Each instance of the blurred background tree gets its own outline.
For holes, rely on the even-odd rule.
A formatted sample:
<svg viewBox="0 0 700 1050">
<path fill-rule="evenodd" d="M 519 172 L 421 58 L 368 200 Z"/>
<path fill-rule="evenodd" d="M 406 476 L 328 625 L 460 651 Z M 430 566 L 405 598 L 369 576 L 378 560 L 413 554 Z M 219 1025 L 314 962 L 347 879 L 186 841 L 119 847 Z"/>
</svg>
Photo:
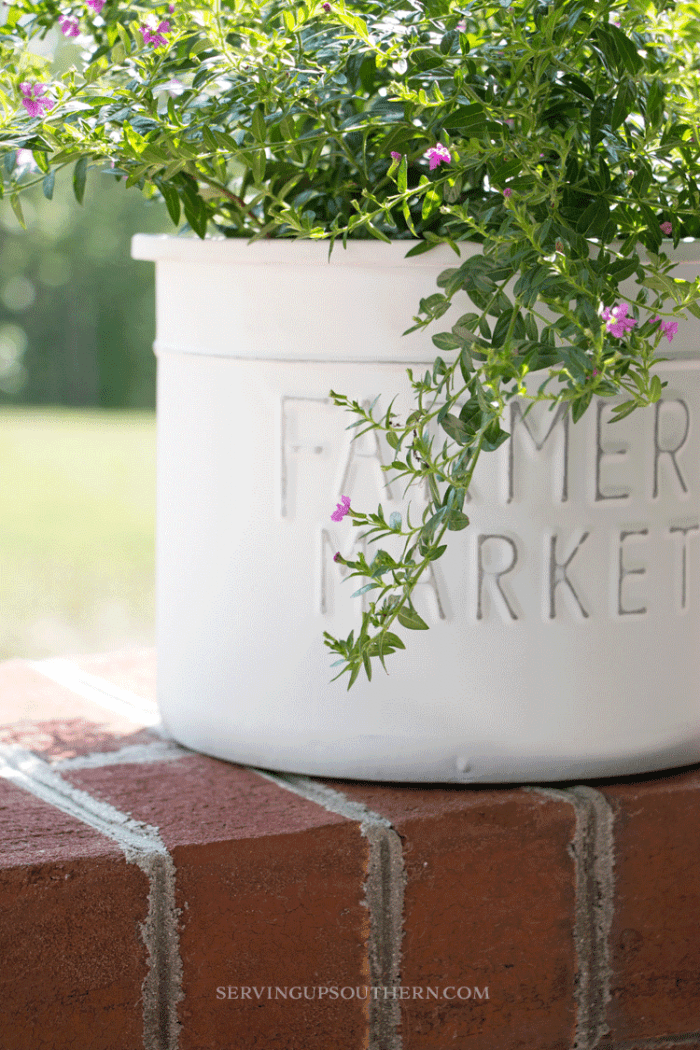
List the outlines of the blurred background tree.
<svg viewBox="0 0 700 1050">
<path fill-rule="evenodd" d="M 27 230 L 23 230 L 6 200 L 0 206 L 0 404 L 153 409 L 155 405 L 154 310 L 154 268 L 130 260 L 130 237 L 136 232 L 174 232 L 163 203 L 146 200 L 107 173 L 89 172 L 83 206 L 75 200 L 69 170 L 57 179 L 52 202 L 45 199 L 38 185 L 22 201 Z"/>
</svg>

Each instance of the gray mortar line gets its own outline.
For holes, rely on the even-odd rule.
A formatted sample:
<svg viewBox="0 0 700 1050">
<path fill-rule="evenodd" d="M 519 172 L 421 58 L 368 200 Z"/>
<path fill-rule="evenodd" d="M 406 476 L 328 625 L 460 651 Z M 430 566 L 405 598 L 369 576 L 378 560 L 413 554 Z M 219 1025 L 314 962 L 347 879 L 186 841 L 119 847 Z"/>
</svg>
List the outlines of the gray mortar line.
<svg viewBox="0 0 700 1050">
<path fill-rule="evenodd" d="M 368 961 L 372 991 L 369 998 L 369 1050 L 402 1050 L 403 1043 L 399 1030 L 401 1021 L 399 1000 L 384 990 L 400 987 L 401 947 L 403 932 L 403 911 L 406 880 L 401 839 L 388 820 L 362 804 L 347 798 L 342 792 L 328 787 L 310 778 L 295 774 L 272 773 L 259 769 L 253 769 L 259 775 L 307 800 L 312 801 L 329 811 L 359 823 L 361 834 L 367 838 L 369 846 L 369 858 L 363 905 L 369 910 L 370 928 L 368 946 Z"/>
<path fill-rule="evenodd" d="M 180 1023 L 177 1018 L 177 1004 L 182 997 L 182 973 L 177 926 L 179 911 L 175 905 L 175 868 L 169 853 L 156 828 L 135 820 L 108 804 L 73 786 L 41 759 L 17 745 L 0 745 L 0 775 L 31 794 L 116 842 L 124 853 L 127 862 L 136 864 L 146 875 L 149 881 L 148 915 L 140 927 L 141 935 L 148 952 L 148 969 L 143 985 L 144 1046 L 151 1050 L 178 1050 Z"/>
<path fill-rule="evenodd" d="M 122 764 L 142 764 L 178 760 L 193 754 L 190 750 L 172 741 L 164 740 L 145 744 L 129 745 L 113 751 L 99 752 L 63 759 L 50 763 L 50 768 L 59 771 L 66 771 L 99 768 Z"/>
<path fill-rule="evenodd" d="M 598 1041 L 610 1031 L 605 1020 L 607 1003 L 610 999 L 611 968 L 609 939 L 613 915 L 614 869 L 613 836 L 613 814 L 604 797 L 592 788 L 583 785 L 561 790 L 547 787 L 526 787 L 527 790 L 570 803 L 576 814 L 576 829 L 570 850 L 575 866 L 575 916 L 574 939 L 578 968 L 574 997 L 576 1005 L 576 1025 L 573 1050 L 602 1050 Z"/>
<path fill-rule="evenodd" d="M 154 732 L 159 733 L 160 718 L 157 704 L 119 687 L 102 678 L 89 674 L 70 661 L 58 658 L 51 658 L 37 661 L 25 661 L 28 666 L 60 685 L 104 708 L 121 715 L 136 723 L 151 728 Z"/>
<path fill-rule="evenodd" d="M 640 1039 L 606 1043 L 600 1043 L 597 1050 L 672 1050 L 688 1046 L 695 1047 L 700 1039 L 700 1031 L 671 1036 L 648 1039 Z"/>
</svg>

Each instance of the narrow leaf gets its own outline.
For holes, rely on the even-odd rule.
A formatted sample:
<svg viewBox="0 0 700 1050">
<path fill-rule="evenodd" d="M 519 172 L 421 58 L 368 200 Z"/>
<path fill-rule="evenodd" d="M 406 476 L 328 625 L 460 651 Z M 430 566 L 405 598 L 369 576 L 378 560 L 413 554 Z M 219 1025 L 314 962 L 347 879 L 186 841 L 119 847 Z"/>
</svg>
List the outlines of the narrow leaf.
<svg viewBox="0 0 700 1050">
<path fill-rule="evenodd" d="M 73 177 L 73 188 L 76 199 L 81 205 L 83 202 L 86 183 L 87 167 L 88 157 L 82 157 L 75 165 Z"/>
</svg>

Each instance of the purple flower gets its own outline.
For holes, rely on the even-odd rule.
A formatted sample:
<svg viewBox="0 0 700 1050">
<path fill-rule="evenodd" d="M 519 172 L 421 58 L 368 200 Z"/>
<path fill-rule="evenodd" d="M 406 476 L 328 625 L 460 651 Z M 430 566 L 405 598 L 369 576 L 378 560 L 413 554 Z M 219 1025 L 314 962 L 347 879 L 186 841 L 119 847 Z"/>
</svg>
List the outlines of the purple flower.
<svg viewBox="0 0 700 1050">
<path fill-rule="evenodd" d="M 672 342 L 673 338 L 677 332 L 678 328 L 678 323 L 674 321 L 663 321 L 658 315 L 652 319 L 652 324 L 660 321 L 660 330 L 662 334 L 667 336 L 669 343 Z"/>
<path fill-rule="evenodd" d="M 341 496 L 341 502 L 337 504 L 336 509 L 331 515 L 331 520 L 338 522 L 341 521 L 350 509 L 350 498 L 346 496 Z"/>
<path fill-rule="evenodd" d="M 331 11 L 331 7 L 330 3 L 327 2 L 322 4 L 323 10 L 327 13 Z"/>
<path fill-rule="evenodd" d="M 612 308 L 605 308 L 602 312 L 602 317 L 606 322 L 607 331 L 619 338 L 623 337 L 626 331 L 630 330 L 637 325 L 636 320 L 627 317 L 628 306 L 624 303 L 620 305 Z"/>
<path fill-rule="evenodd" d="M 168 5 L 168 10 L 171 14 L 175 12 L 175 5 L 171 3 L 171 4 Z"/>
<path fill-rule="evenodd" d="M 167 46 L 168 42 L 165 35 L 170 29 L 170 24 L 167 20 L 156 24 L 156 20 L 155 16 L 148 16 L 147 24 L 140 27 L 144 39 L 144 43 L 150 45 L 155 48 L 162 46 Z"/>
<path fill-rule="evenodd" d="M 448 148 L 439 143 L 434 147 L 429 148 L 424 155 L 429 161 L 429 170 L 433 170 L 443 163 L 449 164 L 452 158 Z"/>
<path fill-rule="evenodd" d="M 391 151 L 390 155 L 393 161 L 400 163 L 402 159 L 402 154 L 395 151 Z"/>
<path fill-rule="evenodd" d="M 94 10 L 96 14 L 100 14 L 105 4 L 106 0 L 87 0 L 87 5 Z"/>
<path fill-rule="evenodd" d="M 503 195 L 505 198 L 509 198 L 512 196 L 513 190 L 509 187 L 508 187 L 503 190 Z"/>
<path fill-rule="evenodd" d="M 79 34 L 79 24 L 77 19 L 72 19 L 64 16 L 58 20 L 58 24 L 65 36 L 70 37 L 77 37 Z"/>
<path fill-rule="evenodd" d="M 672 224 L 669 220 L 660 224 L 660 228 L 665 235 L 669 236 L 672 234 L 673 230 Z"/>
<path fill-rule="evenodd" d="M 341 555 L 339 551 L 335 553 L 333 560 L 336 562 L 342 561 Z"/>
<path fill-rule="evenodd" d="M 49 109 L 53 107 L 54 103 L 41 97 L 46 92 L 46 85 L 36 83 L 32 85 L 26 82 L 19 85 L 22 96 L 22 102 L 31 117 L 43 117 L 43 109 Z"/>
</svg>

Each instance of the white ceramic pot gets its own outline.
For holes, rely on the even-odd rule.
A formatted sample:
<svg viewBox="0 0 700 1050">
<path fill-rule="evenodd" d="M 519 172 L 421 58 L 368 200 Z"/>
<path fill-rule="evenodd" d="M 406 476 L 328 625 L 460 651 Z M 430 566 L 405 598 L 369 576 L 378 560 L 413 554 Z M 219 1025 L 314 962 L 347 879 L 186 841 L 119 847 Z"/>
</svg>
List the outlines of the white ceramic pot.
<svg viewBox="0 0 700 1050">
<path fill-rule="evenodd" d="M 158 396 L 157 624 L 159 699 L 164 723 L 177 741 L 216 757 L 274 770 L 374 780 L 455 783 L 560 780 L 645 772 L 700 760 L 700 401 L 697 322 L 682 323 L 661 376 L 669 381 L 661 402 L 609 427 L 610 401 L 596 402 L 576 426 L 538 405 L 525 422 L 516 407 L 505 425 L 514 435 L 495 453 L 483 454 L 476 474 L 468 529 L 449 535 L 448 551 L 416 593 L 415 604 L 430 631 L 397 630 L 408 649 L 387 658 L 388 676 L 377 663 L 371 684 L 362 674 L 348 693 L 346 675 L 331 684 L 333 655 L 323 644 L 323 631 L 344 637 L 359 626 L 363 599 L 350 596 L 365 581 L 347 580 L 333 553 L 353 554 L 359 529 L 330 517 L 342 494 L 359 510 L 405 511 L 402 486 L 380 470 L 391 450 L 372 433 L 352 442 L 354 416 L 332 405 L 330 389 L 385 408 L 399 389 L 395 409 L 404 419 L 413 402 L 406 367 L 423 368 L 434 360 L 433 332 L 449 328 L 451 313 L 434 329 L 401 337 L 440 271 L 459 262 L 448 248 L 405 260 L 410 243 L 354 242 L 329 254 L 324 242 L 195 240 L 138 235 L 132 254 L 156 262 Z M 699 268 L 695 245 L 681 245 L 681 276 L 694 277 Z M 410 490 L 411 522 L 419 521 L 425 496 Z M 465 296 L 455 311 L 470 309 Z"/>
</svg>

